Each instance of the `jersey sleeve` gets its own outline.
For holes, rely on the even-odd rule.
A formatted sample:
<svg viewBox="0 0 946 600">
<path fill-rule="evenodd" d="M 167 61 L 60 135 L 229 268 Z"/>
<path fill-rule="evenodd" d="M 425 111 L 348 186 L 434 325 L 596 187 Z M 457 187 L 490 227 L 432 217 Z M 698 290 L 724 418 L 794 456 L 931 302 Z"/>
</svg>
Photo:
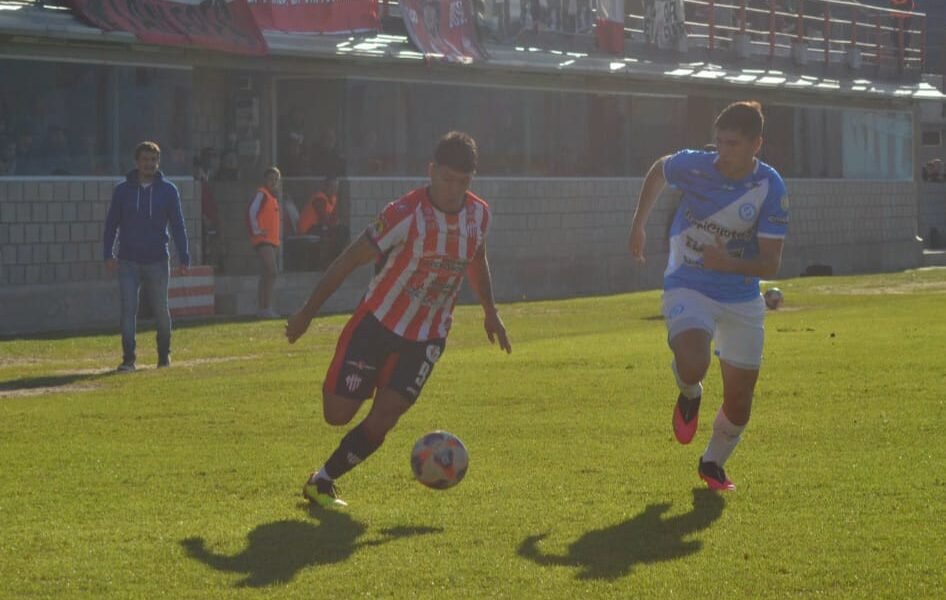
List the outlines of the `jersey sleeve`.
<svg viewBox="0 0 946 600">
<path fill-rule="evenodd" d="M 257 236 L 262 234 L 262 230 L 259 226 L 259 220 L 258 222 L 259 213 L 262 207 L 265 197 L 261 191 L 258 191 L 249 207 L 249 222 L 253 235 Z"/>
<path fill-rule="evenodd" d="M 663 163 L 663 175 L 668 185 L 676 188 L 680 180 L 680 174 L 684 172 L 690 167 L 697 153 L 690 150 L 681 150 L 666 158 Z"/>
<path fill-rule="evenodd" d="M 789 205 L 787 191 L 783 181 L 777 173 L 773 172 L 769 180 L 770 182 L 769 192 L 762 205 L 758 223 L 758 236 L 765 238 L 783 238 L 787 235 L 789 220 Z"/>
<path fill-rule="evenodd" d="M 413 218 L 413 207 L 406 197 L 394 202 L 389 203 L 382 211 L 374 222 L 369 225 L 365 232 L 369 240 L 383 253 L 406 240 L 410 229 L 410 225 Z"/>
</svg>

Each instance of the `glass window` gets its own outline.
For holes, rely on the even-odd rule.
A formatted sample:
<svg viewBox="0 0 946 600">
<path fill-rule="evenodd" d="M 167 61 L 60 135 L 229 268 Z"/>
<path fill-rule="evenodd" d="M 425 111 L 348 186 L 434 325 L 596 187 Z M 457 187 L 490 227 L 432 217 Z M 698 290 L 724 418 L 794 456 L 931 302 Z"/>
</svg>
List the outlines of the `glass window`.
<svg viewBox="0 0 946 600">
<path fill-rule="evenodd" d="M 191 108 L 191 71 L 150 68 L 146 67 L 118 67 L 113 69 L 116 83 L 115 98 L 117 129 L 117 149 L 123 171 L 133 168 L 133 149 L 143 140 L 154 140 L 162 150 L 160 168 L 165 174 L 174 175 L 192 174 L 193 153 L 190 140 Z"/>
<path fill-rule="evenodd" d="M 910 180 L 913 172 L 913 129 L 911 112 L 874 111 L 819 107 L 764 104 L 765 126 L 760 158 L 775 168 L 786 178 L 829 178 Z M 708 112 L 701 113 L 700 121 L 711 121 L 729 102 L 720 100 L 709 100 L 713 105 L 712 118 Z"/>
<path fill-rule="evenodd" d="M 346 118 L 351 176 L 422 174 L 438 137 L 453 128 L 469 132 L 477 141 L 480 149 L 480 174 L 490 176 L 578 177 L 589 176 L 642 176 L 657 157 L 683 144 L 685 101 L 677 99 L 588 94 L 577 92 L 421 83 L 352 80 L 347 84 Z"/>
<path fill-rule="evenodd" d="M 343 125 L 347 114 L 354 112 L 345 108 L 346 89 L 344 81 L 339 79 L 288 79 L 277 82 L 277 118 L 276 161 L 284 176 L 339 176 L 348 174 L 348 152 L 351 142 L 350 133 Z M 380 110 L 384 103 L 379 102 L 371 107 Z M 364 105 L 365 99 L 359 100 L 353 97 Z"/>
<path fill-rule="evenodd" d="M 117 175 L 132 167 L 134 146 L 145 138 L 155 141 L 162 147 L 162 170 L 171 175 L 189 174 L 191 170 L 190 127 L 191 79 L 189 70 L 146 68 L 20 60 L 2 60 L 0 64 L 0 81 L 9 84 L 0 88 L 0 175 L 15 176 L 75 175 L 82 176 Z"/>
<path fill-rule="evenodd" d="M 913 176 L 912 141 L 913 128 L 911 115 L 907 113 L 855 111 L 844 111 L 840 116 L 843 129 L 843 166 L 844 176 L 848 178 L 911 180 Z"/>
<path fill-rule="evenodd" d="M 480 146 L 480 175 L 520 177 L 642 177 L 657 158 L 685 147 L 699 147 L 712 141 L 713 119 L 731 100 L 693 96 L 688 98 L 591 93 L 572 91 L 352 79 L 343 81 L 292 80 L 279 84 L 280 139 L 279 165 L 286 172 L 312 176 L 317 174 L 306 157 L 298 169 L 285 168 L 292 155 L 289 140 L 296 140 L 304 158 L 311 149 L 309 140 L 322 128 L 338 129 L 338 152 L 351 176 L 422 176 L 437 138 L 452 128 L 472 133 Z M 912 121 L 909 113 L 850 111 L 832 108 L 766 104 L 764 143 L 760 157 L 789 178 L 908 178 L 912 170 Z"/>
</svg>

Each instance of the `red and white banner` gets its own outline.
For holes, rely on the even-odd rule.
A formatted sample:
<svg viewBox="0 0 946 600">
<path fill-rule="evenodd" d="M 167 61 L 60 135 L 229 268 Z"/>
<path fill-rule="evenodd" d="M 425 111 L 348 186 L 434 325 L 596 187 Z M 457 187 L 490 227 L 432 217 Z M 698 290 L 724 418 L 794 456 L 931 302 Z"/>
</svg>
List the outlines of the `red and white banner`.
<svg viewBox="0 0 946 600">
<path fill-rule="evenodd" d="M 348 33 L 380 30 L 380 21 L 378 7 L 378 0 L 248 0 L 251 11 L 260 29 L 290 32 L 308 32 L 328 34 Z"/>
<path fill-rule="evenodd" d="M 247 0 L 209 1 L 199 4 L 188 4 L 166 0 L 70 0 L 73 10 L 83 19 L 94 26 L 107 31 L 125 31 L 133 33 L 141 42 L 170 46 L 193 45 L 224 52 L 252 55 L 265 55 L 269 50 L 247 4 Z"/>
<path fill-rule="evenodd" d="M 597 15 L 595 26 L 595 33 L 598 47 L 601 51 L 619 55 L 624 55 L 624 0 L 598 0 Z"/>
<path fill-rule="evenodd" d="M 420 51 L 429 57 L 441 59 L 452 62 L 469 63 L 486 58 L 486 52 L 479 43 L 471 0 L 400 0 L 401 13 L 410 38 Z"/>
<path fill-rule="evenodd" d="M 214 314 L 215 308 L 215 288 L 213 266 L 195 266 L 189 268 L 185 274 L 176 274 L 169 279 L 168 294 L 168 305 L 171 316 L 175 318 L 194 316 L 209 316 Z"/>
</svg>

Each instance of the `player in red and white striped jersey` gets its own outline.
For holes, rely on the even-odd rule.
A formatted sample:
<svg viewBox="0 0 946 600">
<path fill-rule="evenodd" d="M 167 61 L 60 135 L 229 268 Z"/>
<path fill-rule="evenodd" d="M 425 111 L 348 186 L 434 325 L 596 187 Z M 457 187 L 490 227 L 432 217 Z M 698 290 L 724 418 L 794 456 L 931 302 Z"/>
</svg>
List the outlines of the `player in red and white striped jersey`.
<svg viewBox="0 0 946 600">
<path fill-rule="evenodd" d="M 489 339 L 508 353 L 512 348 L 494 302 L 485 244 L 491 218 L 487 203 L 469 191 L 478 158 L 474 139 L 462 132 L 450 132 L 440 139 L 428 168 L 430 185 L 413 191 L 386 206 L 375 222 L 330 265 L 305 305 L 288 319 L 285 335 L 291 344 L 302 336 L 322 305 L 356 268 L 375 261 L 379 266 L 366 294 L 342 333 L 323 386 L 324 417 L 330 425 L 349 424 L 364 400 L 374 395 L 372 407 L 365 419 L 345 435 L 337 449 L 304 486 L 303 496 L 323 506 L 343 506 L 333 482 L 379 448 L 387 434 L 418 397 L 445 345 L 459 288 L 465 275 L 484 310 L 484 328 Z"/>
</svg>

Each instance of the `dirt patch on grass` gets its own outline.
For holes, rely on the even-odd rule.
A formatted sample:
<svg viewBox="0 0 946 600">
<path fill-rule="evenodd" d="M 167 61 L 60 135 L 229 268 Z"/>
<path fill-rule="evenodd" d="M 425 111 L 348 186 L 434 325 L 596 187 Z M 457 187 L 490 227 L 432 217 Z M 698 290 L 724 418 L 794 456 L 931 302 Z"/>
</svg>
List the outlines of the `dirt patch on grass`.
<svg viewBox="0 0 946 600">
<path fill-rule="evenodd" d="M 822 285 L 811 288 L 811 292 L 822 294 L 865 295 L 880 295 L 889 294 L 904 295 L 908 294 L 946 292 L 946 281 L 904 281 L 881 284 L 874 283 L 859 285 L 854 285 L 847 283 L 835 286 L 829 285 Z"/>
<path fill-rule="evenodd" d="M 84 380 L 92 380 L 107 376 L 134 376 L 134 373 L 117 373 L 114 366 L 51 371 L 48 373 L 0 383 L 0 399 L 32 397 L 53 393 L 76 392 L 86 392 L 101 388 L 101 384 L 88 382 L 77 383 Z M 209 364 L 258 359 L 260 355 L 253 355 L 194 359 L 172 362 L 172 368 L 198 367 Z M 138 367 L 137 371 L 149 371 L 156 370 L 156 365 L 143 365 Z M 34 365 L 49 361 L 36 360 L 32 362 L 22 361 L 20 365 Z"/>
<path fill-rule="evenodd" d="M 0 368 L 18 367 L 22 367 L 40 365 L 51 361 L 47 359 L 42 359 L 30 357 L 5 357 L 7 358 L 0 357 Z"/>
<path fill-rule="evenodd" d="M 261 355 L 240 355 L 242 356 L 219 357 L 204 358 L 188 360 L 172 360 L 172 368 L 189 367 L 229 362 L 243 360 L 253 360 L 261 357 Z M 117 365 L 114 367 L 102 367 L 83 369 L 74 369 L 53 371 L 53 375 L 60 376 L 76 375 L 89 376 L 102 375 L 115 372 Z M 156 369 L 156 365 L 150 364 L 142 364 L 139 362 L 136 371 L 152 370 Z"/>
<path fill-rule="evenodd" d="M 52 393 L 79 392 L 85 392 L 92 391 L 101 387 L 97 385 L 81 384 L 66 384 L 62 385 L 27 387 L 16 389 L 4 389 L 0 388 L 0 399 L 40 396 Z"/>
</svg>

